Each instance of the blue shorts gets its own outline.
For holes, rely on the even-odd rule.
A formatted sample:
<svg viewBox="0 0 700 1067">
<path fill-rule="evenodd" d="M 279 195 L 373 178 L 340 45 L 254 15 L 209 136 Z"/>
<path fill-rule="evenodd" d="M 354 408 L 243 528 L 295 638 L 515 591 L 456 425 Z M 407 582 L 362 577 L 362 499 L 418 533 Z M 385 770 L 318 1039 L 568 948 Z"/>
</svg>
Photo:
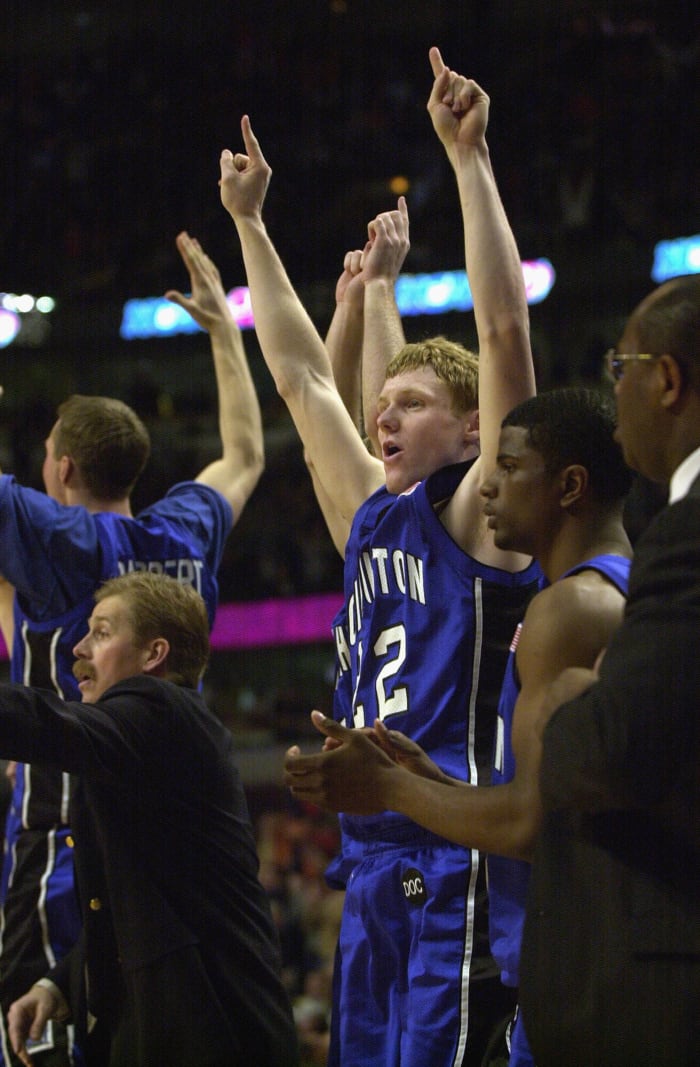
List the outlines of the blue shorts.
<svg viewBox="0 0 700 1067">
<path fill-rule="evenodd" d="M 363 855 L 348 878 L 334 977 L 334 1003 L 329 1067 L 454 1067 L 463 1062 L 471 1025 L 469 1017 L 469 986 L 475 960 L 475 907 L 477 872 L 483 860 L 478 854 L 427 835 L 421 840 L 420 830 L 413 841 L 363 843 Z M 497 970 L 488 957 L 495 990 L 499 989 Z"/>
</svg>

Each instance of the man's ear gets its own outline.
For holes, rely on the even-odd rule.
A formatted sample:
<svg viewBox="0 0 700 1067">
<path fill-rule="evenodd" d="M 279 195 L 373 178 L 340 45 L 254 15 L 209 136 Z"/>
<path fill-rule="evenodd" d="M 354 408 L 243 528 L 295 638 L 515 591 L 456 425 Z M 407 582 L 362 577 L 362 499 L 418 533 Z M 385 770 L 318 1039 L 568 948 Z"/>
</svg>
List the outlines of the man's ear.
<svg viewBox="0 0 700 1067">
<path fill-rule="evenodd" d="M 561 506 L 565 508 L 569 508 L 580 502 L 585 495 L 588 489 L 590 478 L 587 468 L 580 464 L 571 464 L 563 469 L 560 474 Z"/>
<path fill-rule="evenodd" d="M 75 469 L 75 464 L 69 455 L 64 455 L 60 457 L 58 465 L 58 473 L 60 483 L 64 488 L 68 486 L 73 476 Z"/>
<path fill-rule="evenodd" d="M 659 382 L 661 390 L 660 402 L 663 407 L 671 409 L 680 401 L 684 391 L 684 373 L 678 361 L 671 354 L 662 354 L 656 362 L 656 370 L 659 377 Z"/>
<path fill-rule="evenodd" d="M 158 637 L 150 641 L 145 652 L 146 657 L 143 666 L 143 672 L 149 674 L 162 675 L 165 669 L 170 649 L 169 642 L 163 637 Z"/>
<path fill-rule="evenodd" d="M 464 441 L 466 447 L 474 446 L 478 449 L 480 445 L 479 424 L 479 410 L 475 409 L 469 413 L 465 425 L 465 430 Z"/>
</svg>

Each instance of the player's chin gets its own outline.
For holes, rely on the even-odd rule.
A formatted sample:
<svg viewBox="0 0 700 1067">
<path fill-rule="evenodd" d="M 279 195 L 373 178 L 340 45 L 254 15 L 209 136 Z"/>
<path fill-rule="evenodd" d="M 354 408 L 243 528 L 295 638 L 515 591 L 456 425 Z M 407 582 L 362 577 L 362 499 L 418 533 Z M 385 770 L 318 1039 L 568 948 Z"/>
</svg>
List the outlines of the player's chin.
<svg viewBox="0 0 700 1067">
<path fill-rule="evenodd" d="M 492 533 L 495 547 L 503 551 L 514 551 L 515 549 L 513 544 L 506 531 L 501 528 L 493 528 Z"/>
<path fill-rule="evenodd" d="M 393 495 L 400 495 L 406 487 L 403 480 L 395 475 L 387 474 L 385 480 L 386 490 Z"/>
<path fill-rule="evenodd" d="M 399 495 L 406 492 L 418 483 L 422 479 L 423 475 L 419 472 L 400 470 L 396 469 L 387 471 L 385 466 L 386 489 L 393 495 Z"/>
</svg>

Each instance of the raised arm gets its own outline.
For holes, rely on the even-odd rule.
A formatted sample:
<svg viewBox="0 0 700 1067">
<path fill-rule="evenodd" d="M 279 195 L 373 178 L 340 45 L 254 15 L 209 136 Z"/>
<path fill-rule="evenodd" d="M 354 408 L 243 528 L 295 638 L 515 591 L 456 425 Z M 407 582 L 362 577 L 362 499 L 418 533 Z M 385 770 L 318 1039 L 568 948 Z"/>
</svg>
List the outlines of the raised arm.
<svg viewBox="0 0 700 1067">
<path fill-rule="evenodd" d="M 170 290 L 165 294 L 168 299 L 185 309 L 198 324 L 209 333 L 216 377 L 219 403 L 219 425 L 223 455 L 198 473 L 197 480 L 219 491 L 231 504 L 235 523 L 256 486 L 264 468 L 264 452 L 262 423 L 258 399 L 248 365 L 240 331 L 228 305 L 218 269 L 196 240 L 183 231 L 175 241 L 190 275 L 191 297 L 176 290 Z"/>
<path fill-rule="evenodd" d="M 368 239 L 363 249 L 347 252 L 344 262 L 344 270 L 336 287 L 336 309 L 326 341 L 338 388 L 355 423 L 370 441 L 374 455 L 380 456 L 376 422 L 377 401 L 385 381 L 387 365 L 406 343 L 395 295 L 396 281 L 410 246 L 408 212 L 405 198 L 400 196 L 396 209 L 381 213 L 368 224 Z"/>
<path fill-rule="evenodd" d="M 317 472 L 306 451 L 304 451 L 304 458 L 308 472 L 311 478 L 315 496 L 324 519 L 331 539 L 339 554 L 344 560 L 348 533 L 347 525 L 342 516 L 336 509 L 330 495 L 321 482 Z"/>
<path fill-rule="evenodd" d="M 364 313 L 364 284 L 362 274 L 363 249 L 356 249 L 345 253 L 342 272 L 337 282 L 335 291 L 336 305 L 325 343 L 338 392 L 359 434 L 364 435 L 364 422 L 362 408 L 362 348 Z M 306 447 L 303 455 L 312 481 L 315 495 L 335 547 L 343 558 L 348 534 L 347 522 L 335 507 L 333 496 L 326 491 Z"/>
<path fill-rule="evenodd" d="M 234 154 L 226 148 L 221 157 L 221 200 L 233 218 L 240 239 L 260 346 L 279 393 L 286 402 L 308 455 L 349 531 L 353 516 L 362 501 L 384 481 L 383 465 L 369 455 L 338 393 L 327 351 L 291 284 L 262 220 L 262 207 L 271 172 L 252 131 L 248 117 L 244 116 L 241 125 L 246 152 Z"/>
<path fill-rule="evenodd" d="M 343 270 L 337 282 L 335 293 L 336 306 L 326 337 L 325 345 L 330 359 L 337 388 L 358 432 L 363 433 L 362 393 L 361 380 L 363 327 L 364 321 L 364 283 L 362 275 L 362 264 L 363 250 L 357 249 L 346 253 L 343 264 Z"/>
<path fill-rule="evenodd" d="M 363 276 L 365 292 L 364 328 L 362 354 L 362 397 L 365 431 L 371 442 L 376 456 L 381 454 L 376 423 L 377 413 L 377 401 L 385 381 L 387 365 L 405 344 L 405 337 L 395 294 L 396 281 L 410 247 L 408 210 L 405 198 L 400 196 L 396 210 L 380 213 L 368 226 L 369 239 L 363 258 Z"/>
<path fill-rule="evenodd" d="M 435 79 L 427 106 L 434 127 L 456 175 L 464 228 L 466 268 L 472 294 L 479 346 L 479 420 L 481 455 L 456 502 L 465 528 L 452 531 L 466 548 L 470 547 L 470 529 L 484 528 L 478 496 L 478 481 L 495 467 L 501 419 L 518 403 L 535 393 L 535 383 L 529 335 L 529 318 L 520 257 L 496 184 L 485 137 L 490 99 L 475 82 L 446 68 L 437 47 L 430 49 L 430 61 Z M 498 552 L 492 561 L 506 567 L 509 558 Z M 514 558 L 511 568 L 523 566 L 522 558 Z"/>
</svg>

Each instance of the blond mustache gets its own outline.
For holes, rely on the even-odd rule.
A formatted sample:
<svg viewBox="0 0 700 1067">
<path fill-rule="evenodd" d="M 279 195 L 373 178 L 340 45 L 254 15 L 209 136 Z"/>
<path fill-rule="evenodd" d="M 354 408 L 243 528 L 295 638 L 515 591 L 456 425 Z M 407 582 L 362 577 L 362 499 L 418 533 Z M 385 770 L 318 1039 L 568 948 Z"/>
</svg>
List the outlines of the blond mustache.
<svg viewBox="0 0 700 1067">
<path fill-rule="evenodd" d="M 78 660 L 73 664 L 72 672 L 78 681 L 86 679 L 94 680 L 96 676 L 94 669 L 88 661 L 84 660 Z"/>
</svg>

